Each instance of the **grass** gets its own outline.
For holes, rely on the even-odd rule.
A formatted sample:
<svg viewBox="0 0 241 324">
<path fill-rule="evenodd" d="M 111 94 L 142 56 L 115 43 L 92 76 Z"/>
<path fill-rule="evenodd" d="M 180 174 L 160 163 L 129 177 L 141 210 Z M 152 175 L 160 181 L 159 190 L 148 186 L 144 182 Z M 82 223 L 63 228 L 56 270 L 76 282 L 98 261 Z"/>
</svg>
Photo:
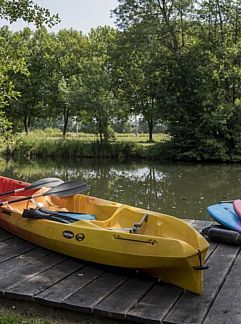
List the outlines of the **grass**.
<svg viewBox="0 0 241 324">
<path fill-rule="evenodd" d="M 165 141 L 170 137 L 166 134 L 160 133 L 153 133 L 153 143 L 148 143 L 148 134 L 144 133 L 135 134 L 133 133 L 115 133 L 115 138 L 111 141 L 116 142 L 127 142 L 143 144 L 151 144 Z M 58 129 L 49 129 L 44 130 L 36 130 L 28 133 L 28 137 L 36 140 L 45 138 L 47 140 L 62 140 L 62 132 Z M 68 132 L 66 135 L 66 140 L 77 140 L 81 142 L 88 143 L 94 142 L 99 140 L 99 136 L 95 134 L 83 133 Z M 18 135 L 24 137 L 26 133 L 22 133 Z"/>
<path fill-rule="evenodd" d="M 51 321 L 37 317 L 34 315 L 28 315 L 15 314 L 13 309 L 11 312 L 10 310 L 0 310 L 0 323 L 3 324 L 49 324 L 54 323 Z"/>
<path fill-rule="evenodd" d="M 137 134 L 139 135 L 131 134 L 121 134 L 117 133 L 116 136 L 116 141 L 130 142 L 148 145 L 154 144 L 149 142 L 148 141 L 148 134 Z M 166 134 L 160 133 L 156 133 L 154 134 L 153 135 L 153 142 L 156 143 L 163 142 L 169 139 L 169 136 Z"/>
<path fill-rule="evenodd" d="M 148 142 L 148 134 L 115 134 L 115 139 L 107 143 L 100 143 L 97 136 L 95 134 L 75 133 L 68 133 L 64 142 L 61 132 L 59 130 L 51 129 L 46 130 L 38 130 L 31 132 L 27 136 L 24 134 L 19 134 L 15 136 L 13 141 L 9 147 L 5 150 L 4 154 L 9 156 L 20 157 L 26 156 L 31 157 L 35 156 L 40 157 L 90 157 L 127 159 L 134 158 L 139 158 L 158 159 L 163 155 L 162 148 L 163 144 L 168 143 L 170 138 L 165 134 L 153 134 L 153 142 Z"/>
<path fill-rule="evenodd" d="M 50 307 L 36 303 L 17 300 L 13 300 L 6 298 L 0 296 L 0 324 L 60 324 L 73 324 L 80 323 L 78 324 L 103 323 L 109 324 L 118 323 L 120 321 L 106 318 L 105 319 L 98 316 L 66 310 L 57 308 Z"/>
</svg>

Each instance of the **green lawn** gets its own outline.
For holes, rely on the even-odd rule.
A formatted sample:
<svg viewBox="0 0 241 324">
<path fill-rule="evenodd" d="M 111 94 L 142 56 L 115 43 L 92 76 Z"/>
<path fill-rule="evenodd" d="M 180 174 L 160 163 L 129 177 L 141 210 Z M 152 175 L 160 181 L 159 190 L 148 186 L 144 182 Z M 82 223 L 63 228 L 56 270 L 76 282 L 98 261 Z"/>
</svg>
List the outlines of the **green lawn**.
<svg viewBox="0 0 241 324">
<path fill-rule="evenodd" d="M 137 134 L 139 135 L 131 134 L 120 134 L 118 133 L 114 136 L 116 136 L 116 141 L 132 142 L 144 144 L 151 144 L 149 143 L 148 142 L 148 134 Z M 156 143 L 165 141 L 169 139 L 169 137 L 167 134 L 159 133 L 155 134 L 153 134 L 153 139 Z"/>
<path fill-rule="evenodd" d="M 141 134 L 128 133 L 124 134 L 120 133 L 115 133 L 115 137 L 114 137 L 113 141 L 118 142 L 130 142 L 144 144 L 150 144 L 148 141 L 148 134 L 144 133 L 146 134 L 140 133 Z M 46 139 L 51 139 L 55 140 L 62 139 L 62 134 L 60 130 L 54 129 L 48 129 L 44 131 L 40 130 L 36 130 L 32 132 L 30 132 L 28 136 L 31 138 L 32 137 L 36 139 L 36 140 L 45 138 Z M 66 138 L 67 139 L 74 139 L 78 140 L 82 142 L 91 142 L 99 140 L 99 136 L 95 134 L 81 133 L 68 132 Z M 153 134 L 153 141 L 157 143 L 165 141 L 169 139 L 169 135 L 161 133 L 157 133 Z"/>
<path fill-rule="evenodd" d="M 50 324 L 55 323 L 44 319 L 36 318 L 32 315 L 33 316 L 26 316 L 19 314 L 15 314 L 12 310 L 12 312 L 9 310 L 0 310 L 0 324 Z"/>
<path fill-rule="evenodd" d="M 95 157 L 110 158 L 138 158 L 159 159 L 163 154 L 159 145 L 163 146 L 171 138 L 166 134 L 153 134 L 153 142 L 148 142 L 148 134 L 122 134 L 116 133 L 115 138 L 107 143 L 101 143 L 104 145 L 100 145 L 98 136 L 93 134 L 79 133 L 68 133 L 64 142 L 63 140 L 61 131 L 57 129 L 48 129 L 44 130 L 36 130 L 29 133 L 27 137 L 24 133 L 16 134 L 10 144 L 2 148 L 2 155 L 20 157 L 26 156 L 31 157 L 35 156 L 42 157 L 51 157 L 55 156 L 62 157 L 86 157 L 91 158 Z"/>
</svg>

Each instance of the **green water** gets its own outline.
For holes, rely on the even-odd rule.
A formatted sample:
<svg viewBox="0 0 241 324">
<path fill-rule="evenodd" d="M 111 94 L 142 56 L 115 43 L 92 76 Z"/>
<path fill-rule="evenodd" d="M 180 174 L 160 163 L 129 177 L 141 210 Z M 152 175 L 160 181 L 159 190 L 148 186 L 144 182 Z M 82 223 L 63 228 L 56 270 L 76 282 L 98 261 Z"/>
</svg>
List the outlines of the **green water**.
<svg viewBox="0 0 241 324">
<path fill-rule="evenodd" d="M 1 175 L 23 180 L 30 182 L 43 178 L 52 176 L 61 178 L 66 181 L 77 179 L 88 184 L 88 188 L 87 194 L 107 199 L 158 211 L 182 218 L 201 219 L 207 219 L 206 210 L 207 206 L 218 201 L 223 200 L 237 198 L 241 197 L 241 165 L 225 164 L 218 165 L 216 164 L 185 164 L 136 162 L 128 163 L 113 161 L 75 159 L 71 161 L 54 160 L 28 161 L 8 161 L 0 160 L 0 169 Z"/>
</svg>

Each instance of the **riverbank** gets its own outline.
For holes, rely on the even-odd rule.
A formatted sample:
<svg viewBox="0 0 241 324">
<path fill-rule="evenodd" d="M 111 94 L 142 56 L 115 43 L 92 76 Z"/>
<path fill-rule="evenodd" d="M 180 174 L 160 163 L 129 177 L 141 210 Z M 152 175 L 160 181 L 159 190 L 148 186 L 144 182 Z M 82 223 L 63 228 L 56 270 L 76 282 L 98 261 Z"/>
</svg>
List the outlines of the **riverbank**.
<svg viewBox="0 0 241 324">
<path fill-rule="evenodd" d="M 107 142 L 100 142 L 97 136 L 93 134 L 79 133 L 68 133 L 64 140 L 59 129 L 46 129 L 45 131 L 41 130 L 35 130 L 27 135 L 24 133 L 16 134 L 3 146 L 1 151 L 3 156 L 7 158 L 51 158 L 97 158 L 127 160 L 143 160 L 163 162 L 165 161 L 194 162 L 202 162 L 233 163 L 241 161 L 241 154 L 237 151 L 233 150 L 231 151 L 227 148 L 220 151 L 219 149 L 208 145 L 200 147 L 187 147 L 183 150 L 178 143 L 174 142 L 168 134 L 160 133 L 153 134 L 153 142 L 148 142 L 148 134 L 121 134 L 115 133 L 115 136 Z"/>
<path fill-rule="evenodd" d="M 168 159 L 168 154 L 162 155 L 167 151 L 166 147 L 170 137 L 166 134 L 154 134 L 153 138 L 153 142 L 148 142 L 148 134 L 115 134 L 115 138 L 108 142 L 101 143 L 94 134 L 86 134 L 82 133 L 78 134 L 74 133 L 68 133 L 64 141 L 60 133 L 56 130 L 48 130 L 46 131 L 36 131 L 32 132 L 27 135 L 23 134 L 19 134 L 14 136 L 10 144 L 2 150 L 4 156 L 16 158 L 27 157 L 31 158 L 35 157 L 70 158 L 104 158 L 127 159 L 148 159 L 153 160 Z"/>
</svg>

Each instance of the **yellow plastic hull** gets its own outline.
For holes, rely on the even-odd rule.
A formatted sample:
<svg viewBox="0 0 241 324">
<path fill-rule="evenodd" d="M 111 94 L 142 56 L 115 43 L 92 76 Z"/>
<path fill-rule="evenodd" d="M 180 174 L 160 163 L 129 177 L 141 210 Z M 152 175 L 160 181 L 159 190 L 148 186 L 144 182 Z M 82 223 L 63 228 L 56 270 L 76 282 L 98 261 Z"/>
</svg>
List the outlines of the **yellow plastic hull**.
<svg viewBox="0 0 241 324">
<path fill-rule="evenodd" d="M 139 269 L 153 276 L 198 294 L 203 292 L 203 271 L 194 270 L 194 267 L 204 263 L 208 247 L 207 241 L 194 229 L 183 221 L 174 217 L 100 199 L 82 195 L 66 198 L 51 198 L 51 204 L 42 198 L 37 198 L 49 208 L 58 210 L 62 209 L 77 212 L 93 213 L 97 216 L 95 221 L 82 220 L 69 224 L 65 224 L 43 219 L 26 219 L 22 217 L 23 209 L 32 205 L 28 202 L 15 203 L 8 207 L 3 209 L 0 215 L 0 226 L 20 237 L 41 246 L 76 258 L 98 263 L 114 266 Z M 128 229 L 144 215 L 148 213 L 148 221 L 141 226 L 140 231 L 136 234 L 130 233 Z M 197 252 L 200 251 L 201 260 Z"/>
</svg>

